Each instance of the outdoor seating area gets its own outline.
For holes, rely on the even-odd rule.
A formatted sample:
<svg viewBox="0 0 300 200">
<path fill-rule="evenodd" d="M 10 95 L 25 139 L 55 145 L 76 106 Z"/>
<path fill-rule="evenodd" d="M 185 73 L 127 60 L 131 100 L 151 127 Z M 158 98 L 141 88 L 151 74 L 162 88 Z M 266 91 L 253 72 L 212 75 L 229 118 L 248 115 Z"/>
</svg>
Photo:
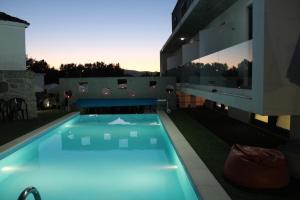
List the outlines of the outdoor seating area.
<svg viewBox="0 0 300 200">
<path fill-rule="evenodd" d="M 12 141 L 32 131 L 41 127 L 42 126 L 67 114 L 65 111 L 61 110 L 45 110 L 41 111 L 38 111 L 38 117 L 33 119 L 23 120 L 10 120 L 2 121 L 0 120 L 1 133 L 0 134 L 0 146 Z"/>
<path fill-rule="evenodd" d="M 26 102 L 23 98 L 12 98 L 7 101 L 3 100 L 5 99 L 0 99 L 0 120 L 2 121 L 19 120 L 23 120 L 27 119 L 28 121 L 28 106 Z"/>
</svg>

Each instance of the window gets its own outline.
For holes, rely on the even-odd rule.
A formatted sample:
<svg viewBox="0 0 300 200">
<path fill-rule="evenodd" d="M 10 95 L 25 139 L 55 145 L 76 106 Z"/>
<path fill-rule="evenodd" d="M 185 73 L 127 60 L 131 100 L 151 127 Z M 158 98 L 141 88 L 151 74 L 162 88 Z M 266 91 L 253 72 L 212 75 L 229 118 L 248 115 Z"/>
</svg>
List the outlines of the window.
<svg viewBox="0 0 300 200">
<path fill-rule="evenodd" d="M 79 82 L 79 86 L 78 87 L 79 93 L 88 93 L 88 82 Z"/>
<path fill-rule="evenodd" d="M 279 116 L 277 120 L 276 125 L 278 127 L 286 130 L 290 130 L 290 121 L 291 117 L 288 115 L 284 116 Z"/>
<path fill-rule="evenodd" d="M 118 88 L 121 89 L 127 89 L 127 79 L 118 79 Z"/>
<path fill-rule="evenodd" d="M 249 5 L 251 6 L 248 6 L 248 38 L 249 40 L 253 39 L 253 5 Z"/>
<path fill-rule="evenodd" d="M 261 122 L 268 123 L 269 121 L 269 117 L 268 116 L 258 115 L 260 114 L 255 114 L 255 120 L 257 120 Z"/>
<path fill-rule="evenodd" d="M 290 126 L 290 116 L 265 116 L 257 114 L 252 114 L 251 117 L 251 123 L 258 127 L 263 129 L 272 131 L 274 133 L 282 135 L 287 135 L 289 134 Z"/>
<path fill-rule="evenodd" d="M 149 87 L 152 88 L 156 88 L 157 84 L 157 82 L 155 81 L 150 81 L 149 83 Z"/>
</svg>

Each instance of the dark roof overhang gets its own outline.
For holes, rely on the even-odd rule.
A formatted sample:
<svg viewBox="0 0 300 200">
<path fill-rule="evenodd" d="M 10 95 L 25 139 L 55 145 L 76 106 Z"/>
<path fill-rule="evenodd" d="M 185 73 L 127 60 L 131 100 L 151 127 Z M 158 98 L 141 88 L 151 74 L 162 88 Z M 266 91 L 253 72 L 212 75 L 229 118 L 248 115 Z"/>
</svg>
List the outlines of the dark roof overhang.
<svg viewBox="0 0 300 200">
<path fill-rule="evenodd" d="M 182 18 L 165 44 L 161 50 L 161 53 L 165 53 L 172 52 L 176 51 L 179 47 L 189 41 L 187 40 L 182 41 L 180 38 L 184 38 L 189 39 L 195 36 L 199 31 L 203 29 L 212 21 L 218 16 L 239 0 L 195 0 L 191 5 L 188 10 Z"/>
<path fill-rule="evenodd" d="M 0 21 L 7 21 L 20 23 L 25 24 L 28 26 L 31 24 L 26 21 L 21 19 L 20 19 L 16 17 L 11 16 L 3 12 L 0 12 Z"/>
</svg>

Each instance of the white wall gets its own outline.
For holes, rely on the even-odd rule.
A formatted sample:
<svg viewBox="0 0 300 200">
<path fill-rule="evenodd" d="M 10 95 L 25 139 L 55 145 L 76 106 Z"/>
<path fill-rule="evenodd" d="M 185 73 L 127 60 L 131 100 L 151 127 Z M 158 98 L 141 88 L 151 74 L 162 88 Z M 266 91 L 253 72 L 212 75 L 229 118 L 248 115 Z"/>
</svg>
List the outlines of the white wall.
<svg viewBox="0 0 300 200">
<path fill-rule="evenodd" d="M 175 92 L 171 95 L 167 95 L 166 91 L 166 87 L 169 85 L 176 87 L 176 83 L 175 78 L 171 77 L 110 77 L 105 78 L 64 78 L 60 79 L 59 83 L 60 93 L 60 99 L 63 100 L 64 98 L 64 92 L 68 90 L 72 90 L 72 97 L 71 102 L 73 102 L 80 98 L 87 98 L 110 99 L 119 99 L 142 98 L 152 98 L 163 99 L 168 98 L 170 101 L 170 106 L 174 107 L 176 104 L 176 96 Z M 88 93 L 84 94 L 79 92 L 78 87 L 80 82 L 88 82 Z M 127 89 L 118 89 L 117 79 L 127 79 Z M 110 88 L 112 95 L 106 96 L 101 93 L 102 88 Z M 149 81 L 157 81 L 157 87 L 154 89 L 149 87 Z M 135 91 L 135 97 L 130 96 L 129 91 Z"/>
<path fill-rule="evenodd" d="M 300 61 L 299 57 L 300 53 L 300 0 L 294 0 L 285 1 L 279 0 L 255 0 L 251 1 L 245 0 L 240 0 L 230 8 L 210 23 L 206 30 L 199 32 L 200 44 L 200 53 L 199 57 L 216 52 L 223 49 L 240 42 L 248 40 L 247 8 L 252 1 L 253 3 L 253 59 L 252 88 L 244 96 L 245 91 L 237 89 L 207 86 L 203 86 L 185 90 L 191 92 L 195 95 L 200 94 L 205 98 L 231 106 L 239 109 L 264 115 L 300 115 L 300 72 L 299 67 Z M 291 81 L 289 72 L 293 74 L 293 79 L 299 79 Z M 212 89 L 216 89 L 219 91 L 212 94 Z M 225 22 L 224 28 L 219 25 Z M 198 89 L 202 91 L 195 91 Z"/>
<path fill-rule="evenodd" d="M 45 88 L 44 80 L 45 74 L 39 73 L 35 73 L 35 92 L 44 92 Z"/>
<path fill-rule="evenodd" d="M 173 68 L 175 68 L 182 65 L 183 64 L 182 61 L 182 48 L 179 48 L 176 52 L 167 58 L 167 70 L 169 70 Z"/>
<path fill-rule="evenodd" d="M 265 50 L 264 87 L 264 110 L 267 115 L 268 113 L 275 114 L 296 114 L 300 115 L 300 86 L 292 82 L 289 78 L 289 73 L 293 73 L 294 76 L 298 77 L 298 84 L 300 80 L 300 72 L 299 74 L 300 63 L 299 59 L 300 53 L 300 0 L 290 0 L 286 1 L 278 0 L 265 0 L 265 42 L 264 40 Z M 298 56 L 298 64 L 294 59 Z"/>
<path fill-rule="evenodd" d="M 24 24 L 13 22 L 4 21 L 0 21 L 0 70 L 25 70 L 26 68 L 26 62 L 25 41 L 25 28 L 28 27 Z"/>
<path fill-rule="evenodd" d="M 261 73 L 263 57 L 259 57 L 262 55 L 260 51 L 263 46 L 263 42 L 260 41 L 264 30 L 261 26 L 260 22 L 264 15 L 264 7 L 260 4 L 264 1 L 260 0 L 240 0 L 212 21 L 206 28 L 198 33 L 199 37 L 199 53 L 198 57 L 202 57 L 225 49 L 244 42 L 248 40 L 248 7 L 252 2 L 254 6 L 253 10 L 255 17 L 255 22 L 253 25 L 254 33 L 253 37 L 258 38 L 257 40 L 253 41 L 253 50 L 257 60 L 252 62 L 256 63 L 253 67 L 259 70 L 253 69 L 256 73 Z M 194 86 L 187 88 L 183 88 L 184 91 L 197 96 L 201 96 L 205 98 L 216 102 L 220 102 L 226 105 L 250 112 L 255 112 L 257 113 L 262 112 L 262 106 L 263 102 L 261 84 L 263 81 L 263 77 L 257 76 L 258 80 L 252 80 L 257 82 L 253 83 L 254 90 L 249 90 L 230 88 L 202 85 Z M 212 89 L 216 89 L 218 92 L 213 93 Z M 260 54 L 257 56 L 256 52 Z M 256 78 L 256 75 L 252 76 Z"/>
<path fill-rule="evenodd" d="M 224 49 L 246 41 L 248 40 L 248 18 L 247 7 L 254 1 L 250 0 L 240 0 L 227 10 L 211 22 L 205 29 L 200 31 L 199 34 L 200 45 L 199 48 L 199 58 L 210 54 Z"/>
</svg>

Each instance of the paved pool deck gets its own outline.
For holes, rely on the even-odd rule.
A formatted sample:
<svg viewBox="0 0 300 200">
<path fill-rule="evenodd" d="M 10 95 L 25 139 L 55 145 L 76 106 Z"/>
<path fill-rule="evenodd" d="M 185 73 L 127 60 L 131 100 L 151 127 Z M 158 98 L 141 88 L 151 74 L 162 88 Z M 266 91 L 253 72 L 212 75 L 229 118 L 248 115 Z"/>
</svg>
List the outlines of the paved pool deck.
<svg viewBox="0 0 300 200">
<path fill-rule="evenodd" d="M 194 185 L 203 200 L 232 200 L 204 163 L 184 137 L 167 114 L 163 111 L 158 111 L 161 120 L 169 136 L 173 143 L 178 154 L 187 170 Z"/>
</svg>

